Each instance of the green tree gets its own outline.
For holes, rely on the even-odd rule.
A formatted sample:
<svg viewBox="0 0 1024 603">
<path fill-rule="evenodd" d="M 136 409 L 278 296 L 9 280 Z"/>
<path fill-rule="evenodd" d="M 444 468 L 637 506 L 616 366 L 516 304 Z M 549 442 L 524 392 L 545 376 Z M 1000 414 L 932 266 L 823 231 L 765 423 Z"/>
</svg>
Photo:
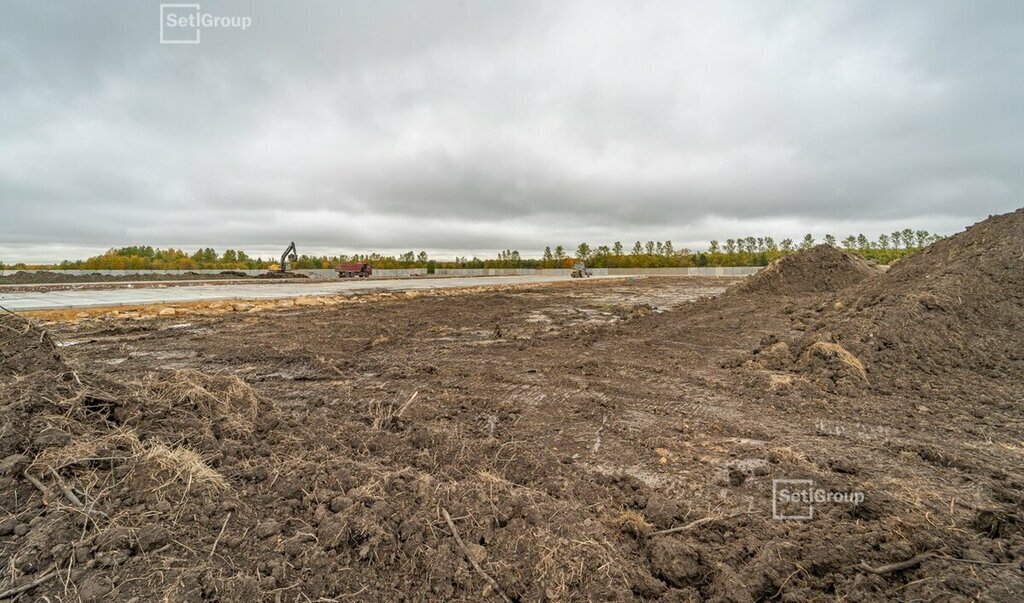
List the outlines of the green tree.
<svg viewBox="0 0 1024 603">
<path fill-rule="evenodd" d="M 825 234 L 825 244 L 831 247 L 836 247 L 836 237 L 831 234 Z"/>
<path fill-rule="evenodd" d="M 613 255 L 617 257 L 622 257 L 624 250 L 622 242 L 616 241 L 612 247 L 612 251 Z"/>
<path fill-rule="evenodd" d="M 914 232 L 911 228 L 906 228 L 900 232 L 901 234 L 905 250 L 906 249 L 911 249 L 914 244 Z"/>
<path fill-rule="evenodd" d="M 805 250 L 809 249 L 814 246 L 815 240 L 812 235 L 809 233 L 804 236 L 804 237 L 800 245 L 800 250 Z"/>
<path fill-rule="evenodd" d="M 587 243 L 583 242 L 578 245 L 576 252 L 576 258 L 582 261 L 588 259 L 591 254 L 591 248 Z"/>
<path fill-rule="evenodd" d="M 636 241 L 632 249 L 632 255 L 639 256 L 643 254 L 643 247 L 640 241 Z"/>
</svg>

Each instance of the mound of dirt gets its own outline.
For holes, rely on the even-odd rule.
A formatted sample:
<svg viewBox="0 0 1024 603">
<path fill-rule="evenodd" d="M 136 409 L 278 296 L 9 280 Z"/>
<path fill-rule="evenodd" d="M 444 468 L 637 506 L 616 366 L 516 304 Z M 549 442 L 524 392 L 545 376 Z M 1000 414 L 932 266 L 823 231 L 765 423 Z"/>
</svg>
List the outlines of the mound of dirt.
<svg viewBox="0 0 1024 603">
<path fill-rule="evenodd" d="M 0 555 L 9 569 L 0 599 L 30 591 L 33 598 L 49 593 L 55 599 L 73 584 L 79 601 L 107 601 L 120 578 L 139 581 L 139 593 L 156 585 L 150 580 L 152 556 L 166 552 L 174 541 L 198 545 L 216 537 L 219 527 L 208 520 L 221 509 L 235 510 L 240 505 L 224 469 L 256 456 L 268 424 L 273 424 L 273 411 L 237 380 L 178 373 L 133 384 L 120 383 L 69 367 L 49 334 L 30 322 L 9 314 L 0 315 L 0 349 L 4 351 L 0 372 L 0 503 L 8 512 L 0 524 Z M 196 599 L 204 571 L 201 554 L 191 549 L 193 572 L 173 568 L 168 575 L 183 588 L 177 600 Z M 251 509 L 239 509 L 235 516 L 242 522 Z M 160 412 L 179 420 L 169 422 Z M 270 417 L 255 417 L 261 411 Z"/>
<path fill-rule="evenodd" d="M 882 270 L 858 255 L 827 245 L 819 245 L 807 250 L 784 256 L 772 262 L 763 270 L 749 278 L 735 288 L 734 293 L 765 295 L 801 295 L 811 293 L 829 293 L 836 292 L 882 274 Z"/>
<path fill-rule="evenodd" d="M 305 278 L 309 278 L 306 274 L 291 272 L 270 271 L 265 273 L 257 275 L 253 278 L 262 279 L 282 279 Z"/>
<path fill-rule="evenodd" d="M 835 381 L 860 388 L 867 382 L 883 393 L 903 389 L 928 390 L 933 379 L 960 379 L 965 385 L 984 378 L 990 385 L 974 393 L 973 399 L 1000 397 L 998 382 L 1024 372 L 1024 209 L 1008 214 L 992 217 L 894 264 L 891 269 L 878 278 L 866 279 L 843 292 L 798 341 L 786 343 L 788 354 L 779 354 L 779 343 L 767 342 L 755 354 L 755 360 L 772 369 L 787 367 L 806 373 L 802 365 L 811 354 L 821 356 L 823 344 L 838 352 L 831 354 L 834 370 L 826 371 Z"/>
</svg>

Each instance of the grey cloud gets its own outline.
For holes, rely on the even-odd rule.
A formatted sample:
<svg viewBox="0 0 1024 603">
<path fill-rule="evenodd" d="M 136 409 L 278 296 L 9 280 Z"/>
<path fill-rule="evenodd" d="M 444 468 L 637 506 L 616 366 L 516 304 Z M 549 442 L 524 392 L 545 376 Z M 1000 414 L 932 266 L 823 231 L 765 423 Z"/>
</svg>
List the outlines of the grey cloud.
<svg viewBox="0 0 1024 603">
<path fill-rule="evenodd" d="M 200 46 L 158 45 L 158 3 L 102 1 L 61 5 L 22 1 L 5 3 L 0 33 L 0 259 L 61 259 L 53 254 L 137 243 L 271 250 L 290 238 L 317 252 L 421 249 L 455 256 L 511 248 L 538 252 L 544 245 L 663 239 L 696 247 L 713 238 L 765 233 L 776 237 L 864 231 L 872 235 L 905 226 L 947 232 L 1020 205 L 1023 107 L 1024 6 L 1016 2 L 852 2 L 848 3 L 734 2 L 200 2 L 212 14 L 251 15 L 255 25 L 248 31 L 206 31 Z"/>
</svg>

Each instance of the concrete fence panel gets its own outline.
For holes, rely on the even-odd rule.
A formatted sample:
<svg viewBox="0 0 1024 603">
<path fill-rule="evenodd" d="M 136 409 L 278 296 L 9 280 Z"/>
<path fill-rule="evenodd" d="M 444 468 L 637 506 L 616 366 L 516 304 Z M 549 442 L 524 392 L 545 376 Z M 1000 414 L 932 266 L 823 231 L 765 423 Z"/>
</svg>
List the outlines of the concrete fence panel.
<svg viewBox="0 0 1024 603">
<path fill-rule="evenodd" d="M 593 275 L 701 276 L 747 276 L 760 271 L 761 267 L 693 267 L 689 268 L 590 268 Z M 29 270 L 25 271 L 11 270 L 0 270 L 0 276 L 9 276 L 21 272 L 48 272 L 76 276 L 85 276 L 97 274 L 105 276 L 123 276 L 149 274 L 184 276 L 190 274 L 215 275 L 225 271 L 214 269 L 190 270 Z M 571 269 L 492 268 L 488 269 L 453 269 L 437 268 L 435 276 L 463 277 L 478 276 L 525 276 L 534 275 L 557 276 L 569 276 Z M 427 276 L 427 268 L 415 268 L 411 269 L 373 269 L 372 278 L 393 278 Z M 337 279 L 337 273 L 332 269 L 297 269 L 293 271 L 317 279 Z M 252 276 L 263 274 L 268 270 L 230 270 Z"/>
</svg>

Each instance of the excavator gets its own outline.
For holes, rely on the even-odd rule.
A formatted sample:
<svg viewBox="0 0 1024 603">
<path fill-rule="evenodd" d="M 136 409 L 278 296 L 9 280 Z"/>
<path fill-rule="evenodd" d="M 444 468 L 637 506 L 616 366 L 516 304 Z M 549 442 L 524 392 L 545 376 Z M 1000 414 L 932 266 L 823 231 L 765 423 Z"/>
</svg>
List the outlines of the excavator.
<svg viewBox="0 0 1024 603">
<path fill-rule="evenodd" d="M 293 240 L 282 255 L 278 269 L 279 273 L 286 273 L 288 268 L 288 263 L 297 261 L 297 249 Z"/>
</svg>

